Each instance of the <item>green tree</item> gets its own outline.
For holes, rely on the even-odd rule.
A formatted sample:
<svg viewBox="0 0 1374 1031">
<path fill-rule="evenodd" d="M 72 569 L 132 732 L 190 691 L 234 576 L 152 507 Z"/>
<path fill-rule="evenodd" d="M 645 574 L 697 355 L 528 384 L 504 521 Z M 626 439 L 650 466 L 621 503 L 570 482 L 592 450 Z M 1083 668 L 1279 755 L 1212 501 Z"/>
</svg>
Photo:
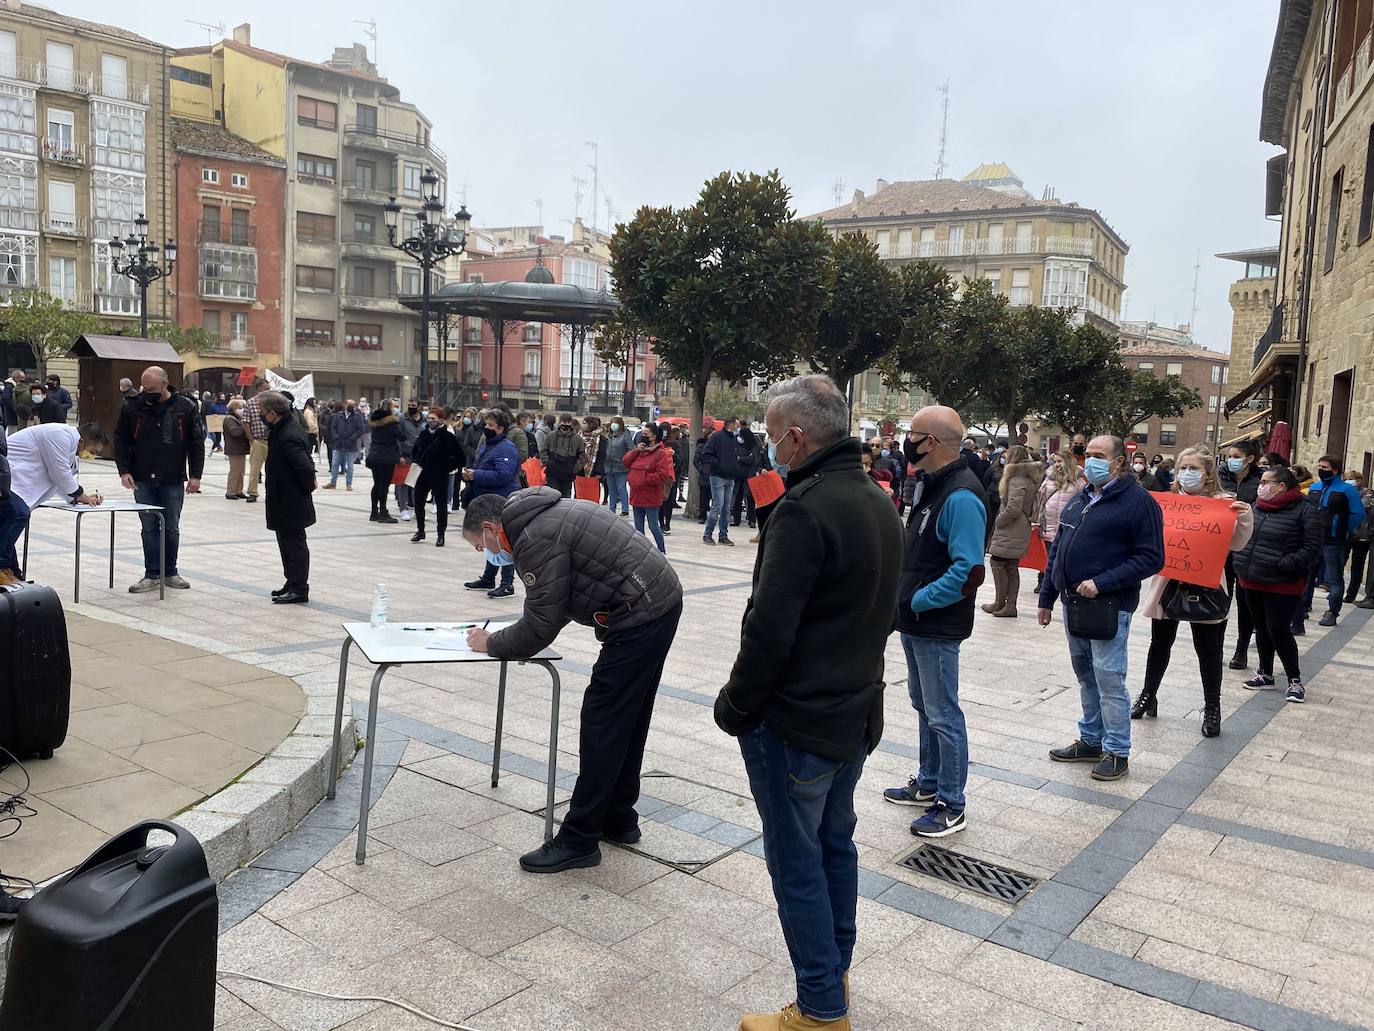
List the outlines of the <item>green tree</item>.
<svg viewBox="0 0 1374 1031">
<path fill-rule="evenodd" d="M 27 291 L 14 298 L 12 304 L 0 309 L 0 337 L 26 344 L 33 354 L 41 382 L 47 376 L 47 362 L 66 355 L 79 336 L 106 329 L 104 321 L 90 313 L 74 310 L 58 299 L 39 291 Z"/>
<path fill-rule="evenodd" d="M 610 244 L 612 268 L 619 303 L 618 334 L 641 333 L 653 338 L 657 359 L 670 375 L 691 387 L 693 441 L 701 435 L 707 393 L 714 378 L 736 384 L 756 375 L 778 379 L 794 371 L 800 345 L 813 334 L 822 298 L 821 281 L 827 238 L 819 223 L 797 221 L 789 206 L 790 194 L 776 170 L 765 175 L 724 172 L 706 183 L 697 202 L 689 208 L 642 207 L 631 221 L 618 225 Z M 688 513 L 697 511 L 698 480 L 691 478 Z"/>
<path fill-rule="evenodd" d="M 182 326 L 167 321 L 149 324 L 148 338 L 169 343 L 178 353 L 201 352 L 210 349 L 217 342 L 214 335 L 201 326 Z"/>
<path fill-rule="evenodd" d="M 737 386 L 721 384 L 708 391 L 704 407 L 705 414 L 717 419 L 735 418 L 751 422 L 761 420 L 766 413 L 766 406 L 760 402 L 748 400 L 746 392 Z"/>
<path fill-rule="evenodd" d="M 986 280 L 966 282 L 961 298 L 955 299 L 953 282 L 945 271 L 906 266 L 903 270 L 904 315 L 902 336 L 896 348 L 879 364 L 887 384 L 893 389 L 918 388 L 928 393 L 936 403 L 969 413 L 982 395 L 988 374 L 1008 349 L 1011 329 L 1007 298 L 993 291 Z"/>
<path fill-rule="evenodd" d="M 1158 378 L 1151 371 L 1123 369 L 1124 375 L 1117 374 L 1111 387 L 1101 395 L 1098 407 L 1100 413 L 1098 426 L 1105 431 L 1124 438 L 1133 431 L 1135 426 L 1153 417 L 1166 418 L 1180 416 L 1184 410 L 1200 407 L 1203 400 L 1199 392 L 1185 385 L 1177 374 Z"/>
<path fill-rule="evenodd" d="M 874 243 L 854 233 L 837 239 L 829 248 L 822 275 L 823 302 L 817 321 L 815 338 L 806 357 L 813 371 L 827 373 L 854 403 L 851 391 L 853 379 L 882 361 L 898 343 L 903 329 L 903 294 L 901 277 L 881 259 Z"/>
</svg>

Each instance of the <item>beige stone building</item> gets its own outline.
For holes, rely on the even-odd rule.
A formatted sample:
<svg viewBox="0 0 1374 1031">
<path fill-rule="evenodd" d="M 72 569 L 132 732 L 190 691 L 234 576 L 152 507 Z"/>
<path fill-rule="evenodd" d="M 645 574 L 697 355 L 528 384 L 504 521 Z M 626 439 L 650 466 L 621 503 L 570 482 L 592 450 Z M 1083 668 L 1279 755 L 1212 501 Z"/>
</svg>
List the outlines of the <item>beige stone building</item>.
<svg viewBox="0 0 1374 1031">
<path fill-rule="evenodd" d="M 140 213 L 150 219 L 149 236 L 159 243 L 173 235 L 166 156 L 164 88 L 170 51 L 162 45 L 117 27 L 73 18 L 39 6 L 6 0 L 0 4 L 0 303 L 8 303 L 19 291 L 38 290 L 137 330 L 141 299 L 130 280 L 112 273 L 108 240 L 129 237 Z M 167 311 L 167 279 L 149 288 L 149 312 L 155 316 Z M 75 390 L 75 367 L 53 366 Z"/>
<path fill-rule="evenodd" d="M 1230 409 L 1258 401 L 1265 430 L 1283 421 L 1292 431 L 1296 461 L 1309 465 L 1324 453 L 1336 454 L 1369 477 L 1374 470 L 1374 245 L 1374 32 L 1374 0 L 1315 5 L 1305 0 L 1283 0 L 1262 97 L 1260 139 L 1286 149 L 1268 162 L 1267 214 L 1281 215 L 1276 303 L 1268 325 L 1255 341 L 1250 381 L 1227 402 Z"/>
<path fill-rule="evenodd" d="M 1024 189 L 1021 180 L 1004 164 L 984 164 L 961 180 L 878 181 L 872 195 L 856 189 L 850 203 L 813 215 L 835 236 L 859 233 L 873 241 L 883 257 L 897 264 L 926 259 L 942 264 L 958 279 L 986 279 L 1013 304 L 1077 308 L 1076 318 L 1114 331 L 1120 318 L 1127 244 L 1096 210 L 1060 200 L 1048 188 L 1039 199 Z M 856 409 L 876 416 L 898 410 L 905 416 L 925 399 L 918 394 L 902 395 L 884 391 L 875 372 L 856 381 Z"/>
</svg>

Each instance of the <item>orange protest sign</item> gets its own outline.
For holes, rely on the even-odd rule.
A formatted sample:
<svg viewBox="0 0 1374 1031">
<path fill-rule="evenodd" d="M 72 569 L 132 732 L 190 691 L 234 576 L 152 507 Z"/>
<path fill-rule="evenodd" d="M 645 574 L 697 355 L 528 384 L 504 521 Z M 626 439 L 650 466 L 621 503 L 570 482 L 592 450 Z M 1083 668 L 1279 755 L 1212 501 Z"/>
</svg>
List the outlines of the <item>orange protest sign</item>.
<svg viewBox="0 0 1374 1031">
<path fill-rule="evenodd" d="M 1032 525 L 1028 549 L 1018 563 L 1019 567 L 1036 570 L 1042 572 L 1046 571 L 1048 564 L 1048 558 L 1046 546 L 1040 534 L 1039 527 Z"/>
<path fill-rule="evenodd" d="M 757 508 L 761 508 L 770 505 L 780 498 L 785 491 L 785 486 L 781 477 L 776 471 L 769 470 L 751 478 L 747 482 Z"/>
<path fill-rule="evenodd" d="M 575 478 L 574 489 L 575 497 L 579 500 L 599 502 L 601 497 L 600 484 L 600 477 L 578 476 Z"/>
<path fill-rule="evenodd" d="M 1232 539 L 1236 515 L 1230 508 L 1230 499 L 1196 497 L 1179 493 L 1151 493 L 1163 512 L 1165 560 L 1161 575 L 1175 580 L 1207 587 L 1217 587 L 1222 584 L 1224 566 Z"/>
<path fill-rule="evenodd" d="M 528 486 L 533 487 L 546 485 L 546 474 L 538 458 L 531 458 L 522 463 L 522 468 L 525 472 Z"/>
</svg>

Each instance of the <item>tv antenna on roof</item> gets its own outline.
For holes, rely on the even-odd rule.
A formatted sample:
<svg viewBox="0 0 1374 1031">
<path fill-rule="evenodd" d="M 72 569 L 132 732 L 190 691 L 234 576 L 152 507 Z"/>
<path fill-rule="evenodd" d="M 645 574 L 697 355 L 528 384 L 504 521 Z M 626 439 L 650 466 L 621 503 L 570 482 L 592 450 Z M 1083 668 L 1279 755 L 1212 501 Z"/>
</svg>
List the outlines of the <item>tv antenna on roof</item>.
<svg viewBox="0 0 1374 1031">
<path fill-rule="evenodd" d="M 950 87 L 948 78 L 942 85 L 936 88 L 936 92 L 943 95 L 942 104 L 942 123 L 939 141 L 939 148 L 935 172 L 935 179 L 943 179 L 947 165 L 946 157 Z"/>
<path fill-rule="evenodd" d="M 354 20 L 355 24 L 366 26 L 366 30 L 364 34 L 372 43 L 372 52 L 371 59 L 372 63 L 376 68 L 377 62 L 377 42 L 378 36 L 376 19 L 371 19 L 366 21 L 360 20 Z"/>
<path fill-rule="evenodd" d="M 207 43 L 212 44 L 218 39 L 224 39 L 227 28 L 223 22 L 217 23 L 205 23 L 189 19 L 183 19 L 186 23 L 194 25 L 206 31 L 207 33 Z"/>
</svg>

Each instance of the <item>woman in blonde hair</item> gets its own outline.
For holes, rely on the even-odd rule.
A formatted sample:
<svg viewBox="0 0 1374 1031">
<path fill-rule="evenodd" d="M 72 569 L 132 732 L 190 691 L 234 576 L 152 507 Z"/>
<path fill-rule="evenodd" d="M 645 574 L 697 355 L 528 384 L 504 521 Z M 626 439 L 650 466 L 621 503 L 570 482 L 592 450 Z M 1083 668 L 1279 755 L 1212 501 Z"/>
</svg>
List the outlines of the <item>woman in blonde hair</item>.
<svg viewBox="0 0 1374 1031">
<path fill-rule="evenodd" d="M 1040 487 L 1037 500 L 1038 508 L 1038 525 L 1047 553 L 1058 532 L 1060 515 L 1066 505 L 1083 487 L 1084 481 L 1073 452 L 1067 448 L 1050 454 L 1050 463 Z M 1037 578 L 1037 594 L 1042 583 L 1044 574 Z"/>
<path fill-rule="evenodd" d="M 1157 694 L 1168 665 L 1178 629 L 1178 620 L 1169 614 L 1169 587 L 1176 582 L 1161 574 L 1153 578 L 1143 596 L 1141 613 L 1151 619 L 1151 640 L 1143 687 L 1132 708 L 1132 719 L 1157 716 Z M 1254 518 L 1251 506 L 1223 490 L 1214 457 L 1204 447 L 1183 450 L 1176 460 L 1172 492 L 1200 497 L 1231 499 L 1231 510 L 1237 515 L 1229 546 L 1232 552 L 1242 551 L 1252 535 Z M 1204 700 L 1201 730 L 1203 736 L 1214 737 L 1220 733 L 1220 690 L 1222 679 L 1222 657 L 1227 618 L 1224 614 L 1220 619 L 1190 619 L 1194 647 L 1198 660 Z M 1215 589 L 1225 594 L 1224 571 Z"/>
<path fill-rule="evenodd" d="M 995 590 L 994 602 L 982 605 L 983 611 L 998 617 L 1013 618 L 1017 617 L 1017 599 L 1020 581 L 1019 564 L 1029 545 L 1031 528 L 1037 505 L 1037 493 L 1042 477 L 1040 461 L 1031 459 L 1028 449 L 1014 444 L 1005 454 L 1005 464 L 998 489 L 1000 502 L 994 522 L 989 551 Z"/>
</svg>

